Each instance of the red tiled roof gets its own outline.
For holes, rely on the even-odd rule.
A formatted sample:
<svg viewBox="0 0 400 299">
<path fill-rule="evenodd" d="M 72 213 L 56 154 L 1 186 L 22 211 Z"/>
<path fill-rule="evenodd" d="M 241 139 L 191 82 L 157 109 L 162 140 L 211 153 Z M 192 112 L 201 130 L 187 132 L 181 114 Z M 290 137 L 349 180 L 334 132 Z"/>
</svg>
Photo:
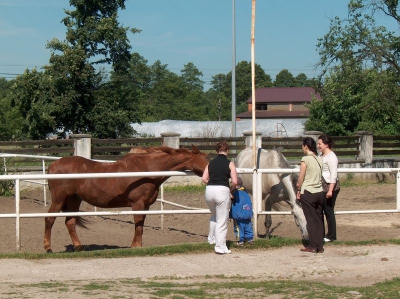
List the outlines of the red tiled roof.
<svg viewBox="0 0 400 299">
<path fill-rule="evenodd" d="M 256 118 L 307 118 L 309 115 L 309 111 L 286 111 L 279 110 L 275 111 L 256 111 L 255 113 Z M 244 119 L 251 119 L 252 117 L 252 112 L 250 111 L 246 111 L 246 112 L 236 115 L 237 118 Z"/>
<path fill-rule="evenodd" d="M 310 102 L 314 95 L 317 99 L 321 99 L 320 95 L 311 87 L 275 87 L 271 88 L 258 88 L 255 95 L 256 103 L 285 103 L 306 102 Z M 252 96 L 247 101 L 250 105 L 252 102 Z"/>
</svg>

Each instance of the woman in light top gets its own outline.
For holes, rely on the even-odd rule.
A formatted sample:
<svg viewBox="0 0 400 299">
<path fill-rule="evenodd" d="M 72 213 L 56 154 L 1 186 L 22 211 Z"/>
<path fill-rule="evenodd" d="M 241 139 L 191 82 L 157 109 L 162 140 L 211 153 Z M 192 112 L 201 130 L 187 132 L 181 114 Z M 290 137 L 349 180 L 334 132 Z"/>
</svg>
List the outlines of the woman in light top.
<svg viewBox="0 0 400 299">
<path fill-rule="evenodd" d="M 337 197 L 340 190 L 338 183 L 338 175 L 337 171 L 338 167 L 338 159 L 336 155 L 332 150 L 333 141 L 331 137 L 326 134 L 323 134 L 318 137 L 318 147 L 320 151 L 323 162 L 323 179 L 326 181 L 328 190 L 324 190 L 325 194 L 323 209 L 327 224 L 327 232 L 324 238 L 325 243 L 336 240 L 336 222 L 334 209 Z"/>
</svg>

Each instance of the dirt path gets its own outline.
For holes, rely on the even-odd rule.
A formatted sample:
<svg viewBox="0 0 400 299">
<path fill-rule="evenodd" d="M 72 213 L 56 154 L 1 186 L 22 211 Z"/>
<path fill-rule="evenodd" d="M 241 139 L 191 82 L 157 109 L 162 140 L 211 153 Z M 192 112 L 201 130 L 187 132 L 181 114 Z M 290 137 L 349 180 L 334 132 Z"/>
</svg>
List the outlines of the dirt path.
<svg viewBox="0 0 400 299">
<path fill-rule="evenodd" d="M 171 282 L 186 285 L 196 282 L 207 282 L 211 276 L 217 277 L 221 275 L 234 278 L 241 276 L 241 280 L 255 281 L 260 280 L 272 280 L 317 281 L 338 286 L 368 286 L 391 278 L 400 276 L 399 246 L 393 245 L 379 246 L 326 246 L 325 254 L 315 254 L 301 253 L 298 247 L 287 247 L 279 249 L 261 250 L 236 250 L 233 254 L 221 256 L 211 253 L 187 255 L 125 258 L 116 259 L 60 260 L 20 260 L 6 259 L 0 260 L 0 298 L 7 298 L 18 289 L 22 292 L 23 296 L 17 298 L 40 298 L 49 297 L 49 292 L 57 294 L 56 298 L 86 298 L 87 293 L 93 298 L 148 298 L 144 293 L 143 289 L 136 288 L 131 282 L 136 280 L 147 281 Z M 86 287 L 88 284 L 111 285 L 111 287 L 98 293 L 94 292 L 88 293 Z M 138 296 L 138 291 L 143 297 Z"/>
</svg>

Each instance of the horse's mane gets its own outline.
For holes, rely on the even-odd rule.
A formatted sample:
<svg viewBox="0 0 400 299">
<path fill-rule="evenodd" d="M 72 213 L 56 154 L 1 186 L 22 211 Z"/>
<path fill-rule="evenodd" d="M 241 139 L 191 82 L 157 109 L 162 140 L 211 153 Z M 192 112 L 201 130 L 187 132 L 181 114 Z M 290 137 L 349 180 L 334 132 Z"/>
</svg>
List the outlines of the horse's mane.
<svg viewBox="0 0 400 299">
<path fill-rule="evenodd" d="M 181 148 L 177 149 L 164 146 L 154 146 L 150 147 L 138 146 L 140 147 L 135 147 L 130 150 L 129 153 L 134 153 L 141 154 L 159 152 L 163 152 L 168 154 L 179 153 L 185 153 L 189 152 L 189 150 L 185 148 Z"/>
</svg>

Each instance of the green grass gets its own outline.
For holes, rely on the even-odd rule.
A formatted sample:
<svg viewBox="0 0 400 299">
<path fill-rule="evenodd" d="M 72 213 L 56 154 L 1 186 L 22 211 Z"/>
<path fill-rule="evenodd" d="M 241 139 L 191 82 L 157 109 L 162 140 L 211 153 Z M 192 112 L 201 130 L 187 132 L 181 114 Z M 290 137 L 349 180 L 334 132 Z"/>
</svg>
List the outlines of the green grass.
<svg viewBox="0 0 400 299">
<path fill-rule="evenodd" d="M 30 259 L 34 260 L 47 259 L 71 259 L 94 258 L 120 258 L 146 256 L 169 255 L 180 254 L 209 253 L 212 248 L 212 246 L 207 243 L 194 243 L 190 244 L 180 244 L 146 247 L 123 249 L 98 250 L 77 252 L 40 253 L 6 253 L 0 254 L 0 259 Z M 280 248 L 285 246 L 302 245 L 302 241 L 299 239 L 275 237 L 268 240 L 264 239 L 256 239 L 254 246 L 243 248 L 238 247 L 232 242 L 228 241 L 228 247 L 247 251 L 263 249 L 267 250 L 273 248 Z M 350 241 L 336 241 L 333 243 L 326 244 L 326 246 L 355 246 L 376 245 L 393 244 L 400 245 L 400 239 L 391 239 L 389 240 Z"/>
<path fill-rule="evenodd" d="M 190 185 L 182 186 L 184 185 L 174 186 L 165 186 L 164 188 L 164 192 L 204 192 L 204 191 L 206 187 L 205 183 L 200 185 Z"/>
</svg>

